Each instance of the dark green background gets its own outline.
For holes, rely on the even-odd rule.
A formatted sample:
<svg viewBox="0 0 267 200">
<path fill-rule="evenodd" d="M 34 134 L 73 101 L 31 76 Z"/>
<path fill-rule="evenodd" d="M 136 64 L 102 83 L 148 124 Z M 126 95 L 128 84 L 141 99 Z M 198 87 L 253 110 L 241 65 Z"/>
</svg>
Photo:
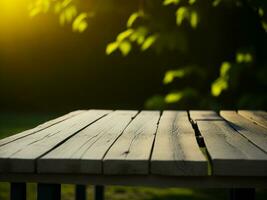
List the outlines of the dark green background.
<svg viewBox="0 0 267 200">
<path fill-rule="evenodd" d="M 222 62 L 234 60 L 237 49 L 241 47 L 251 47 L 256 54 L 256 58 L 253 67 L 246 70 L 239 75 L 238 84 L 219 97 L 214 99 L 221 108 L 243 108 L 264 109 L 266 100 L 266 82 L 260 81 L 266 74 L 266 36 L 257 18 L 251 16 L 251 11 L 243 8 L 220 7 L 212 9 L 204 2 L 199 7 L 201 19 L 198 29 L 186 32 L 188 37 L 187 53 L 165 50 L 160 55 L 151 50 L 141 52 L 135 46 L 127 57 L 123 57 L 118 51 L 109 56 L 105 55 L 105 49 L 107 44 L 115 40 L 117 34 L 125 29 L 125 24 L 130 14 L 138 8 L 138 1 L 107 0 L 98 6 L 102 7 L 94 18 L 90 19 L 88 30 L 81 34 L 72 32 L 70 24 L 60 28 L 57 16 L 51 13 L 37 16 L 31 20 L 27 15 L 27 9 L 21 8 L 20 16 L 22 20 L 15 24 L 16 20 L 11 23 L 9 27 L 18 27 L 9 31 L 3 25 L 1 32 L 5 32 L 0 41 L 5 44 L 0 46 L 0 109 L 6 111 L 63 112 L 77 109 L 94 108 L 102 108 L 141 109 L 148 98 L 156 94 L 166 94 L 169 90 L 183 88 L 189 86 L 197 89 L 199 97 L 209 96 L 211 83 L 219 76 L 219 68 Z M 163 86 L 162 81 L 166 70 L 189 64 L 198 64 L 207 77 L 203 80 L 197 76 L 190 76 L 170 86 Z M 196 98 L 171 107 L 183 109 L 192 108 L 204 109 L 213 108 L 209 100 L 199 103 L 200 99 Z M 248 94 L 249 100 L 243 104 L 238 103 L 244 94 Z M 175 10 L 168 9 L 169 15 L 164 15 L 175 20 Z M 158 16 L 165 12 L 158 9 Z M 86 2 L 83 8 L 86 9 Z"/>
</svg>

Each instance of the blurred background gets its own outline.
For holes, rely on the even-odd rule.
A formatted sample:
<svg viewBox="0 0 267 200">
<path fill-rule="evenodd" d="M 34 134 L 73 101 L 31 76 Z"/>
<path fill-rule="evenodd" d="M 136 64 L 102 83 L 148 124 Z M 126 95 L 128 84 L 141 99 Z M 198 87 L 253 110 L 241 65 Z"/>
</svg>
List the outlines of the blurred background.
<svg viewBox="0 0 267 200">
<path fill-rule="evenodd" d="M 16 133 L 75 109 L 88 109 L 92 108 L 109 109 L 258 109 L 266 110 L 267 94 L 267 2 L 260 0 L 135 0 L 128 1 L 116 0 L 0 0 L 0 138 Z M 217 190 L 165 189 L 110 187 L 107 194 L 116 199 L 218 199 L 224 199 L 228 194 L 228 190 Z M 0 183 L 0 199 L 7 198 L 8 185 Z M 74 191 L 68 186 L 64 186 L 64 199 L 70 199 Z M 258 191 L 258 199 L 266 198 L 266 191 Z M 30 185 L 29 196 L 32 198 L 35 185 Z"/>
<path fill-rule="evenodd" d="M 0 7 L 0 86 L 1 92 L 0 105 L 2 111 L 53 112 L 64 112 L 76 109 L 92 108 L 151 109 L 173 108 L 182 109 L 218 109 L 222 108 L 229 109 L 243 108 L 256 109 L 266 109 L 267 64 L 265 9 L 266 1 L 210 0 L 201 1 L 154 0 L 135 0 L 126 2 L 122 0 L 107 0 L 103 1 L 89 0 L 85 1 L 73 0 L 2 0 Z M 78 29 L 73 26 L 74 22 L 79 16 L 78 23 Z M 121 38 L 116 37 L 121 34 Z"/>
<path fill-rule="evenodd" d="M 154 94 L 161 91 L 161 83 L 166 66 L 162 60 L 150 52 L 144 54 L 137 51 L 131 54 L 127 58 L 115 53 L 109 57 L 105 53 L 106 45 L 114 39 L 118 33 L 125 28 L 125 23 L 131 12 L 137 9 L 136 2 L 117 1 L 116 3 L 109 1 L 101 3 L 103 7 L 94 18 L 89 20 L 89 27 L 81 34 L 72 32 L 71 26 L 67 25 L 63 27 L 59 26 L 58 18 L 53 12 L 30 18 L 26 0 L 2 0 L 0 7 L 0 50 L 0 78 L 1 96 L 0 100 L 1 110 L 10 111 L 39 111 L 58 112 L 69 111 L 82 108 L 126 108 L 139 109 L 143 107 L 145 100 Z"/>
</svg>

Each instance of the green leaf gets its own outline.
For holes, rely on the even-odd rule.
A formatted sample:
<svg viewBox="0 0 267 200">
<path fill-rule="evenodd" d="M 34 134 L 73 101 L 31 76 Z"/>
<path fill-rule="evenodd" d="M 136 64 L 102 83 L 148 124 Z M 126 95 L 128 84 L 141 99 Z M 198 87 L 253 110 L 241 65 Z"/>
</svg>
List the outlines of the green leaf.
<svg viewBox="0 0 267 200">
<path fill-rule="evenodd" d="M 251 53 L 244 53 L 238 52 L 236 55 L 236 62 L 239 63 L 251 63 L 253 61 L 253 57 Z"/>
<path fill-rule="evenodd" d="M 212 83 L 211 90 L 212 95 L 216 97 L 220 95 L 222 91 L 228 88 L 228 84 L 226 80 L 223 78 L 220 77 L 217 79 Z"/>
<path fill-rule="evenodd" d="M 264 12 L 263 8 L 259 8 L 258 11 L 259 16 L 262 17 L 264 16 Z"/>
<path fill-rule="evenodd" d="M 220 76 L 224 77 L 228 75 L 227 74 L 229 71 L 231 67 L 231 64 L 228 62 L 223 62 L 220 69 Z"/>
<path fill-rule="evenodd" d="M 78 27 L 78 32 L 82 33 L 83 32 L 85 31 L 88 25 L 87 22 L 81 22 Z"/>
<path fill-rule="evenodd" d="M 84 29 L 86 29 L 88 25 L 85 19 L 88 17 L 88 14 L 84 12 L 82 13 L 81 13 L 77 16 L 72 24 L 72 30 L 75 31 L 82 32 L 86 30 Z"/>
<path fill-rule="evenodd" d="M 167 71 L 165 74 L 163 81 L 164 84 L 168 84 L 172 82 L 174 80 L 174 76 L 172 71 Z"/>
<path fill-rule="evenodd" d="M 123 56 L 129 55 L 128 54 L 131 50 L 131 43 L 128 41 L 124 41 L 119 44 L 119 48 Z"/>
<path fill-rule="evenodd" d="M 221 2 L 221 0 L 214 0 L 212 4 L 213 8 L 214 7 L 218 6 Z"/>
<path fill-rule="evenodd" d="M 180 78 L 184 77 L 184 76 L 186 72 L 186 70 L 184 69 L 179 69 L 177 70 L 170 70 L 165 73 L 165 78 L 164 76 L 163 82 L 164 84 L 168 84 L 172 82 L 174 79 L 175 78 Z"/>
<path fill-rule="evenodd" d="M 140 46 L 145 40 L 145 36 L 141 35 L 137 38 L 137 42 Z"/>
<path fill-rule="evenodd" d="M 192 11 L 190 15 L 190 23 L 192 28 L 196 28 L 198 24 L 198 16 L 197 12 L 193 11 Z"/>
<path fill-rule="evenodd" d="M 63 8 L 68 6 L 72 1 L 73 0 L 64 0 L 61 4 L 61 5 Z"/>
<path fill-rule="evenodd" d="M 188 0 L 188 2 L 191 6 L 192 5 L 197 1 L 195 0 Z"/>
<path fill-rule="evenodd" d="M 251 63 L 253 61 L 253 57 L 252 54 L 248 53 L 247 53 L 246 52 L 244 61 L 247 63 Z"/>
<path fill-rule="evenodd" d="M 151 46 L 156 40 L 158 36 L 157 34 L 153 34 L 155 35 L 148 36 L 143 43 L 141 49 L 143 51 L 147 50 L 150 46 L 151 48 Z"/>
<path fill-rule="evenodd" d="M 183 96 L 183 93 L 181 92 L 172 92 L 168 94 L 165 96 L 165 102 L 168 103 L 175 103 L 181 100 Z"/>
<path fill-rule="evenodd" d="M 75 16 L 77 15 L 77 11 L 75 6 L 71 6 L 67 7 L 64 11 L 66 20 L 68 22 L 72 21 Z"/>
<path fill-rule="evenodd" d="M 180 0 L 164 0 L 163 3 L 164 6 L 172 4 L 177 5 L 180 3 Z"/>
<path fill-rule="evenodd" d="M 106 54 L 109 55 L 117 49 L 119 45 L 118 42 L 111 42 L 113 43 L 109 43 L 106 48 Z"/>
<path fill-rule="evenodd" d="M 59 19 L 60 25 L 62 25 L 62 27 L 65 23 L 66 22 L 71 22 L 76 15 L 77 15 L 77 11 L 75 6 L 70 6 L 64 9 L 60 12 Z M 79 26 L 81 26 L 80 24 Z"/>
<path fill-rule="evenodd" d="M 263 21 L 262 22 L 262 26 L 265 31 L 266 33 L 267 31 L 267 23 Z"/>
<path fill-rule="evenodd" d="M 198 66 L 193 65 L 189 65 L 175 70 L 170 70 L 166 72 L 164 77 L 163 82 L 164 84 L 168 84 L 172 82 L 176 78 L 182 78 L 189 74 L 195 73 L 197 76 L 203 78 L 204 74 L 203 76 L 203 70 L 198 67 Z"/>
<path fill-rule="evenodd" d="M 140 34 L 139 35 L 138 31 L 134 31 L 130 36 L 130 38 L 129 36 L 130 41 L 134 42 L 135 41 L 139 38 Z"/>
<path fill-rule="evenodd" d="M 181 7 L 177 9 L 176 14 L 176 22 L 179 27 L 182 23 L 184 19 L 189 17 L 189 12 L 188 8 L 184 7 Z"/>
<path fill-rule="evenodd" d="M 197 91 L 194 88 L 188 87 L 184 88 L 183 90 L 177 91 L 172 92 L 166 95 L 164 100 L 165 100 L 166 103 L 174 103 L 178 102 L 184 98 L 193 98 L 198 96 L 198 95 Z"/>
<path fill-rule="evenodd" d="M 35 2 L 30 4 L 28 8 L 29 10 L 29 16 L 32 17 L 33 17 L 41 13 L 45 13 L 49 10 L 50 6 L 50 0 L 36 0 Z"/>
<path fill-rule="evenodd" d="M 55 3 L 54 8 L 54 12 L 57 13 L 61 12 L 61 10 L 62 10 L 68 6 L 72 3 L 72 0 L 66 0 L 62 1 L 59 1 Z"/>
<path fill-rule="evenodd" d="M 133 29 L 128 29 L 122 32 L 118 35 L 116 40 L 118 41 L 122 41 L 130 36 L 134 31 Z"/>
<path fill-rule="evenodd" d="M 145 37 L 148 33 L 148 29 L 146 27 L 142 26 L 140 27 L 139 27 L 136 29 L 134 31 L 130 36 L 130 38 L 129 36 L 130 41 L 134 42 L 135 41 L 140 45 L 144 42 L 145 38 Z"/>
<path fill-rule="evenodd" d="M 56 14 L 60 12 L 62 8 L 61 2 L 57 2 L 54 6 L 54 11 Z"/>
<path fill-rule="evenodd" d="M 136 20 L 137 18 L 141 16 L 140 12 L 135 12 L 133 13 L 132 13 L 127 22 L 127 27 L 130 28 Z"/>
<path fill-rule="evenodd" d="M 229 76 L 228 74 L 231 67 L 231 64 L 228 62 L 223 62 L 220 68 L 220 77 L 218 78 L 212 83 L 211 88 L 211 94 L 216 97 L 218 97 L 221 93 L 222 91 L 227 89 L 228 88 L 228 84 Z"/>
</svg>

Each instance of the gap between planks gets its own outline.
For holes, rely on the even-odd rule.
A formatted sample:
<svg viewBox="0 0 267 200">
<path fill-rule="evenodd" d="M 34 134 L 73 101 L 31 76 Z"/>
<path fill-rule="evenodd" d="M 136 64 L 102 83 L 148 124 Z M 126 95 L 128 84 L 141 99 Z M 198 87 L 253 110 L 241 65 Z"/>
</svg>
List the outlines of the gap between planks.
<svg viewBox="0 0 267 200">
<path fill-rule="evenodd" d="M 194 122 L 197 126 L 204 139 L 206 148 L 210 157 L 212 165 L 213 175 L 237 175 L 242 176 L 246 175 L 253 176 L 267 176 L 267 155 L 260 149 L 245 138 L 238 132 L 231 127 L 224 119 L 219 116 L 213 111 L 190 111 L 190 116 Z"/>
<path fill-rule="evenodd" d="M 137 111 L 123 111 L 115 111 L 87 127 L 78 133 L 73 137 L 60 146 L 49 153 L 42 157 L 38 161 L 38 172 L 43 173 L 78 173 L 101 174 L 103 170 L 102 167 L 102 160 L 106 153 L 114 143 L 121 135 L 138 113 Z"/>
<path fill-rule="evenodd" d="M 159 124 L 158 130 L 156 135 L 155 142 L 154 151 L 152 152 L 151 165 L 151 173 L 154 174 L 164 175 L 183 176 L 201 176 L 208 175 L 207 161 L 200 149 L 198 145 L 194 130 L 189 120 L 188 113 L 185 111 L 164 111 L 161 117 Z"/>
<path fill-rule="evenodd" d="M 35 160 L 46 153 L 52 149 L 64 140 L 75 134 L 80 130 L 102 117 L 111 112 L 112 111 L 98 110 L 90 110 L 81 114 L 50 127 L 46 129 L 40 131 L 34 134 L 24 137 L 0 147 L 0 172 L 35 172 Z"/>
</svg>

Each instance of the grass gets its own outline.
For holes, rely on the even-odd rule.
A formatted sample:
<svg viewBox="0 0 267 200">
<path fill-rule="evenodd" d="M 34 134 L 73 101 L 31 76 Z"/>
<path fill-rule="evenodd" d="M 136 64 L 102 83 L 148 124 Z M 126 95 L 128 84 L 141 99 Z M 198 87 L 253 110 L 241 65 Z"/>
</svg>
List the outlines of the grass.
<svg viewBox="0 0 267 200">
<path fill-rule="evenodd" d="M 109 185 L 106 189 L 105 195 L 106 199 L 119 200 L 187 200 L 219 200 L 228 199 L 229 195 L 229 191 L 226 189 L 201 189 L 179 188 L 162 188 L 140 187 L 111 186 Z M 33 127 L 50 119 L 52 119 L 60 115 L 55 113 L 51 114 L 27 113 L 0 113 L 0 139 L 8 136 L 25 130 Z M 74 185 L 67 185 L 63 184 L 62 187 L 62 200 L 74 200 Z M 0 200 L 9 200 L 9 183 L 0 183 Z M 28 183 L 27 188 L 27 200 L 36 200 L 36 183 Z M 267 190 L 257 190 L 256 200 L 265 200 L 267 196 Z M 88 199 L 93 199 L 93 187 L 88 185 L 87 189 L 87 193 Z"/>
</svg>

